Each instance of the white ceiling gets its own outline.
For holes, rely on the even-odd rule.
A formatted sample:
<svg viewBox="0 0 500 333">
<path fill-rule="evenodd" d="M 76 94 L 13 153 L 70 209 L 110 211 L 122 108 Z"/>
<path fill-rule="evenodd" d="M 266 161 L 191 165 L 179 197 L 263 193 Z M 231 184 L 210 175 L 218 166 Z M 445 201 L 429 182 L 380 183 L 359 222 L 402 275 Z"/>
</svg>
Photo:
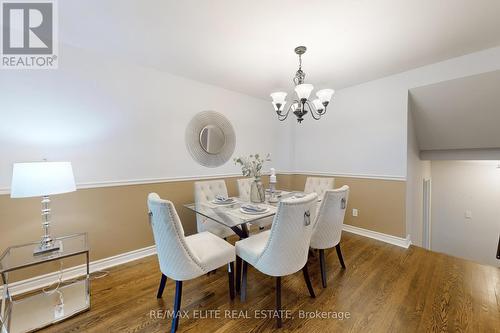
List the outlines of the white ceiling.
<svg viewBox="0 0 500 333">
<path fill-rule="evenodd" d="M 410 89 L 410 109 L 413 113 L 418 142 L 421 150 L 475 149 L 500 148 L 500 71 L 492 72 L 443 82 L 436 84 Z"/>
<path fill-rule="evenodd" d="M 303 66 L 308 75 L 306 79 L 318 87 L 329 87 L 337 89 L 480 50 L 500 45 L 500 0 L 336 0 L 270 0 L 266 1 L 226 0 L 209 1 L 205 0 L 74 0 L 60 2 L 60 38 L 68 44 L 123 58 L 130 61 L 258 97 L 268 99 L 271 91 L 292 89 L 291 79 L 297 67 L 297 59 L 293 51 L 294 47 L 302 44 L 308 47 Z"/>
</svg>

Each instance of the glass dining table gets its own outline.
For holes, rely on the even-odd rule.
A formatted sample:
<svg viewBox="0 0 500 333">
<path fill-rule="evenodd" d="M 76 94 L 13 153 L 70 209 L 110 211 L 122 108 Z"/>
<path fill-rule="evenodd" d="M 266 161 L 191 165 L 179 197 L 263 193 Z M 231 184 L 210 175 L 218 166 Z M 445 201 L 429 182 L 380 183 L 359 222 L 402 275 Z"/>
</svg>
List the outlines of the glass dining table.
<svg viewBox="0 0 500 333">
<path fill-rule="evenodd" d="M 249 224 L 256 222 L 264 218 L 272 217 L 276 214 L 278 201 L 295 195 L 300 192 L 277 191 L 278 194 L 276 202 L 270 202 L 270 195 L 266 193 L 266 202 L 255 204 L 242 200 L 238 198 L 234 198 L 234 202 L 227 204 L 218 204 L 214 202 L 207 202 L 186 204 L 183 206 L 195 213 L 207 218 L 233 230 L 236 235 L 241 239 L 249 237 Z M 258 214 L 250 214 L 241 210 L 242 206 L 249 204 L 257 205 L 266 209 L 265 212 Z"/>
<path fill-rule="evenodd" d="M 185 204 L 184 207 L 202 216 L 218 223 L 233 230 L 236 235 L 241 239 L 249 237 L 249 230 L 248 225 L 261 219 L 271 217 L 276 214 L 279 201 L 294 196 L 304 195 L 300 192 L 295 192 L 277 191 L 278 194 L 273 202 L 270 202 L 270 194 L 266 192 L 266 198 L 265 202 L 256 205 L 266 208 L 266 211 L 260 214 L 254 214 L 244 213 L 241 209 L 243 205 L 252 203 L 234 197 L 234 202 L 229 204 L 218 204 L 214 202 L 208 202 Z M 235 278 L 236 282 L 235 287 L 237 293 L 240 293 L 241 279 L 241 269 L 242 265 L 240 257 L 236 257 L 236 271 Z"/>
</svg>

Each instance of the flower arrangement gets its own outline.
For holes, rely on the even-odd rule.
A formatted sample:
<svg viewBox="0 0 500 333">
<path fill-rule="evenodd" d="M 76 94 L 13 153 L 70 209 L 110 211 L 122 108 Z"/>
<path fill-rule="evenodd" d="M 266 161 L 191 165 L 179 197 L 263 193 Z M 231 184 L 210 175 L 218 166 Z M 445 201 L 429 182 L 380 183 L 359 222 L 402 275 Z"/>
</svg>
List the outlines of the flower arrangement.
<svg viewBox="0 0 500 333">
<path fill-rule="evenodd" d="M 241 166 L 243 176 L 248 177 L 253 177 L 257 178 L 261 176 L 262 169 L 263 165 L 266 161 L 271 161 L 270 154 L 267 154 L 264 159 L 260 154 L 254 154 L 256 155 L 251 155 L 247 157 L 242 157 L 234 158 L 234 163 Z"/>
</svg>

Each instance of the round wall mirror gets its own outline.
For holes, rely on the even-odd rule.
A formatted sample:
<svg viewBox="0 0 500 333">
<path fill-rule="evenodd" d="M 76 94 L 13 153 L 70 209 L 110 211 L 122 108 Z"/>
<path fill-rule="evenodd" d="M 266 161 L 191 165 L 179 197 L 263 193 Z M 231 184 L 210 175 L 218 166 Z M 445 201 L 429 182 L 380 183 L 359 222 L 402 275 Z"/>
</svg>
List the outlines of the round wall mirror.
<svg viewBox="0 0 500 333">
<path fill-rule="evenodd" d="M 227 118 L 220 113 L 213 111 L 204 111 L 195 115 L 189 123 L 186 129 L 185 138 L 187 148 L 194 160 L 200 164 L 207 167 L 215 167 L 225 164 L 231 157 L 235 148 L 235 135 L 233 127 Z"/>
<path fill-rule="evenodd" d="M 201 130 L 199 139 L 202 147 L 207 153 L 212 154 L 217 154 L 221 152 L 225 144 L 226 139 L 224 134 L 222 130 L 218 127 L 214 125 L 207 125 Z"/>
</svg>

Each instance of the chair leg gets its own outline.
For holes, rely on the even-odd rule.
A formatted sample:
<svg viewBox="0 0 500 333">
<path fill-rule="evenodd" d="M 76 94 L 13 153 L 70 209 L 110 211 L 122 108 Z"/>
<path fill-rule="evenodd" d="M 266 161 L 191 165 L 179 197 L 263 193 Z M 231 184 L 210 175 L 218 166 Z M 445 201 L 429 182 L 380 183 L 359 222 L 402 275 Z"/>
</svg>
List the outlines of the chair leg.
<svg viewBox="0 0 500 333">
<path fill-rule="evenodd" d="M 167 277 L 163 274 L 162 273 L 160 284 L 158 289 L 157 296 L 158 299 L 161 298 L 164 290 L 167 279 Z"/>
<path fill-rule="evenodd" d="M 235 289 L 237 293 L 240 293 L 241 279 L 241 271 L 242 261 L 240 257 L 238 256 L 236 256 L 236 280 Z"/>
<path fill-rule="evenodd" d="M 280 328 L 282 327 L 281 308 L 281 277 L 276 277 L 276 305 L 277 323 L 277 327 Z"/>
<path fill-rule="evenodd" d="M 309 292 L 311 297 L 314 298 L 315 298 L 315 294 L 311 283 L 309 275 L 307 265 L 307 261 L 302 270 L 304 278 L 305 281 Z"/>
<path fill-rule="evenodd" d="M 340 243 L 336 245 L 336 250 L 340 263 L 342 267 L 343 268 L 345 269 L 346 267 L 344 263 L 344 262 L 340 246 Z"/>
<path fill-rule="evenodd" d="M 231 263 L 228 263 L 228 275 L 229 287 L 230 299 L 233 300 L 235 296 L 234 289 L 234 267 L 233 262 L 229 262 Z"/>
<path fill-rule="evenodd" d="M 174 302 L 174 311 L 171 328 L 171 333 L 175 333 L 177 331 L 179 323 L 180 308 L 181 304 L 182 288 L 182 281 L 176 281 L 176 290 Z"/>
<path fill-rule="evenodd" d="M 324 249 L 320 249 L 319 251 L 320 263 L 321 276 L 322 280 L 322 284 L 323 288 L 325 288 L 327 287 L 326 270 L 326 265 L 325 258 Z"/>
<path fill-rule="evenodd" d="M 242 260 L 242 272 L 241 283 L 240 300 L 241 302 L 245 302 L 246 300 L 247 280 L 247 276 L 248 264 L 246 261 Z"/>
</svg>

